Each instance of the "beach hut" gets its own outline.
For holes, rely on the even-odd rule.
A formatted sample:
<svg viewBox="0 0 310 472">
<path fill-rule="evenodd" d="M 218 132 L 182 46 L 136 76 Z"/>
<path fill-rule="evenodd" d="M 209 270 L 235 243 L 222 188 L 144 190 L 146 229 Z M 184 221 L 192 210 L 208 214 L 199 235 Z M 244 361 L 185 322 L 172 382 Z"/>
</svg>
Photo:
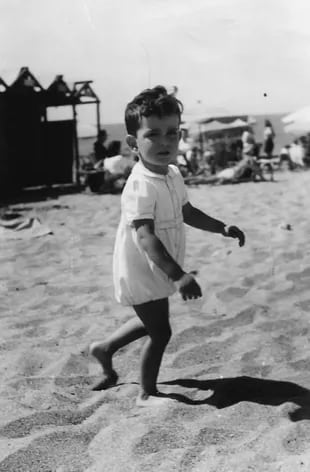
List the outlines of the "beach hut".
<svg viewBox="0 0 310 472">
<path fill-rule="evenodd" d="M 16 79 L 10 86 L 0 79 L 0 194 L 13 194 L 25 188 L 41 186 L 50 186 L 58 184 L 79 184 L 79 155 L 77 129 L 77 106 L 92 103 L 96 105 L 97 126 L 98 130 L 100 121 L 99 110 L 100 101 L 91 86 L 92 81 L 83 81 L 75 82 L 71 90 L 61 75 L 57 75 L 48 88 L 44 89 L 37 79 L 27 67 L 22 67 Z M 72 110 L 72 118 L 64 120 L 50 121 L 48 117 L 48 108 L 53 107 L 62 107 L 70 106 Z"/>
</svg>

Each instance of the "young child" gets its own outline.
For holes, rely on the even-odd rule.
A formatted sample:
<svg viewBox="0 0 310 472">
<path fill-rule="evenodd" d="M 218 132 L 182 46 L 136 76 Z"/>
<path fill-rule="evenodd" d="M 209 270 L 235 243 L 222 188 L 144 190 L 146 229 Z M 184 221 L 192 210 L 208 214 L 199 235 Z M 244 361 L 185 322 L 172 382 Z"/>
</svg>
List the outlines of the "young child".
<svg viewBox="0 0 310 472">
<path fill-rule="evenodd" d="M 138 155 L 139 159 L 127 181 L 121 197 L 121 217 L 116 237 L 113 262 L 113 274 L 116 300 L 122 304 L 132 306 L 137 316 L 127 322 L 103 342 L 91 343 L 90 352 L 99 362 L 103 368 L 104 378 L 94 389 L 99 391 L 117 384 L 118 376 L 112 365 L 112 356 L 120 348 L 146 335 L 147 339 L 142 352 L 140 390 L 136 402 L 138 406 L 157 406 L 171 400 L 157 392 L 156 384 L 163 354 L 171 336 L 168 297 L 178 289 L 184 300 L 201 297 L 201 290 L 193 275 L 183 270 L 185 246 L 185 223 L 196 228 L 234 238 L 238 238 L 240 247 L 244 245 L 245 239 L 243 232 L 235 226 L 227 227 L 224 223 L 209 216 L 190 204 L 182 177 L 177 167 L 169 164 L 176 158 L 180 136 L 180 127 L 182 104 L 163 87 L 159 86 L 142 92 L 128 104 L 125 113 L 125 120 L 128 134 L 127 143 Z"/>
</svg>

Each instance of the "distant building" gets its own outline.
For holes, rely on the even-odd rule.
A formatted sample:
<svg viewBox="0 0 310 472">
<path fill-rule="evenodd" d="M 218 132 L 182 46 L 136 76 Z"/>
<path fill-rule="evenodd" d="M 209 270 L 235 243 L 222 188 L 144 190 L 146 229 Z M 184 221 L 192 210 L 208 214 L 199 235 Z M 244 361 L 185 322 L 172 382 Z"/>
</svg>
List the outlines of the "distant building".
<svg viewBox="0 0 310 472">
<path fill-rule="evenodd" d="M 79 183 L 79 155 L 77 129 L 77 106 L 86 103 L 96 103 L 98 130 L 100 121 L 99 112 L 99 100 L 91 87 L 91 81 L 75 82 L 72 91 L 59 74 L 48 88 L 44 89 L 27 67 L 22 67 L 15 81 L 9 86 L 0 77 L 0 195 L 13 194 L 27 187 L 42 186 L 50 186 L 56 184 Z M 47 108 L 59 106 L 72 106 L 72 119 L 56 121 L 47 121 Z"/>
</svg>

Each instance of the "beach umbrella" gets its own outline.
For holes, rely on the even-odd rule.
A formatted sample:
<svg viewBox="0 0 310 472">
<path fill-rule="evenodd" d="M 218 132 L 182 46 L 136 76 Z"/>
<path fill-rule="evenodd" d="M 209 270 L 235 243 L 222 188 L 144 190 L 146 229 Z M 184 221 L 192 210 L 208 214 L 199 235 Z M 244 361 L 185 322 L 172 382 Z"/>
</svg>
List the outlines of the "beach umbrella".
<svg viewBox="0 0 310 472">
<path fill-rule="evenodd" d="M 290 123 L 284 126 L 284 131 L 291 134 L 298 135 L 303 135 L 309 133 L 310 133 L 310 121 L 297 121 L 293 123 Z"/>
<path fill-rule="evenodd" d="M 224 131 L 232 129 L 241 128 L 246 128 L 249 126 L 248 122 L 238 118 L 231 122 L 223 122 L 216 120 L 214 120 L 208 123 L 206 123 L 202 125 L 202 129 L 204 132 L 217 131 Z"/>
<path fill-rule="evenodd" d="M 295 123 L 296 122 L 309 122 L 310 124 L 310 106 L 306 106 L 306 107 L 301 108 L 294 112 L 287 115 L 282 118 L 282 122 L 286 125 Z"/>
<path fill-rule="evenodd" d="M 282 122 L 284 123 L 284 131 L 291 134 L 300 135 L 305 134 L 310 132 L 310 106 L 306 106 L 294 112 L 289 114 L 282 118 Z"/>
</svg>

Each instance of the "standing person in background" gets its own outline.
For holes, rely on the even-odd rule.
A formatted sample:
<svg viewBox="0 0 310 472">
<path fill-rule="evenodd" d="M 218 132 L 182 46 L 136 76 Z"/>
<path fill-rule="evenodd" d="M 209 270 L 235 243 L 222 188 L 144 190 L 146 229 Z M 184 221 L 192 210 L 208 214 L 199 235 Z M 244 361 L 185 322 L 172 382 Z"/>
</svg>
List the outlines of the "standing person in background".
<svg viewBox="0 0 310 472">
<path fill-rule="evenodd" d="M 97 139 L 95 143 L 94 144 L 94 152 L 95 162 L 104 161 L 107 155 L 107 150 L 104 143 L 106 142 L 107 138 L 107 133 L 105 129 L 103 129 L 99 131 Z"/>
<path fill-rule="evenodd" d="M 243 157 L 246 156 L 254 156 L 255 152 L 255 148 L 256 144 L 254 136 L 252 129 L 249 126 L 243 133 L 241 138 L 242 142 L 242 151 Z"/>
<path fill-rule="evenodd" d="M 93 147 L 94 152 L 90 155 L 90 160 L 91 172 L 86 176 L 85 183 L 87 187 L 88 185 L 92 192 L 100 192 L 104 185 L 104 172 L 103 170 L 104 160 L 107 154 L 107 150 L 104 144 L 107 138 L 107 133 L 105 129 L 101 129 L 98 134 L 97 139 L 94 144 Z"/>
<path fill-rule="evenodd" d="M 250 168 L 252 172 L 252 180 L 255 181 L 257 175 L 263 182 L 265 179 L 257 158 L 258 156 L 258 147 L 255 140 L 254 133 L 250 127 L 244 131 L 242 135 L 242 146 L 243 144 L 242 154 L 243 158 L 242 158 L 241 162 L 245 162 Z"/>
<path fill-rule="evenodd" d="M 269 160 L 272 156 L 272 152 L 274 148 L 274 141 L 275 135 L 272 124 L 269 120 L 265 120 L 265 125 L 263 133 L 263 151 L 266 156 Z"/>
</svg>

